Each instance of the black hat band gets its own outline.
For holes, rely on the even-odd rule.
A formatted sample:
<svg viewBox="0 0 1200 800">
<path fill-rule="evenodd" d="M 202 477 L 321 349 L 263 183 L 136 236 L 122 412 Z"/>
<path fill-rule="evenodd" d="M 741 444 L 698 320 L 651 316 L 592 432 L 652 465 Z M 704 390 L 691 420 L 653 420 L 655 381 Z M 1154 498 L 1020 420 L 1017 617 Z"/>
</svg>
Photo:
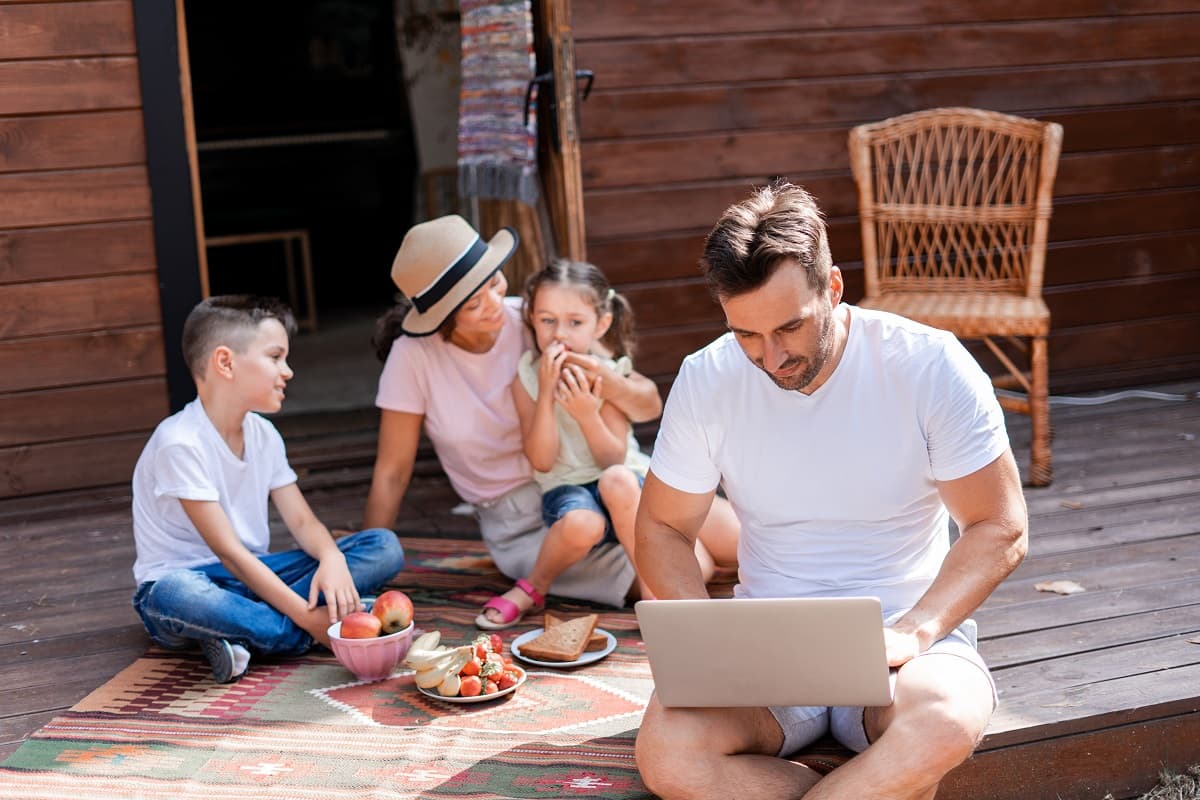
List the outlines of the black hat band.
<svg viewBox="0 0 1200 800">
<path fill-rule="evenodd" d="M 477 236 L 474 242 L 460 258 L 440 276 L 436 282 L 422 293 L 411 298 L 414 307 L 421 313 L 425 313 L 445 297 L 450 291 L 475 265 L 487 252 L 488 246 Z"/>
</svg>

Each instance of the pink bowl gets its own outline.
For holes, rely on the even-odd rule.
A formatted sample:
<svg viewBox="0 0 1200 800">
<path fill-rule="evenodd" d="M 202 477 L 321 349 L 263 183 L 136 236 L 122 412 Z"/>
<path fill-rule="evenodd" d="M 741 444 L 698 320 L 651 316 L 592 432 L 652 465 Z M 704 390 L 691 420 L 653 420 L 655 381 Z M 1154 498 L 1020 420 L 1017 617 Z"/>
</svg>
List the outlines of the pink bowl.
<svg viewBox="0 0 1200 800">
<path fill-rule="evenodd" d="M 371 638 L 349 639 L 340 637 L 341 621 L 327 629 L 332 650 L 339 662 L 353 673 L 360 680 L 376 680 L 389 677 L 396 666 L 407 654 L 411 644 L 414 628 L 413 622 L 404 629 L 392 634 Z"/>
</svg>

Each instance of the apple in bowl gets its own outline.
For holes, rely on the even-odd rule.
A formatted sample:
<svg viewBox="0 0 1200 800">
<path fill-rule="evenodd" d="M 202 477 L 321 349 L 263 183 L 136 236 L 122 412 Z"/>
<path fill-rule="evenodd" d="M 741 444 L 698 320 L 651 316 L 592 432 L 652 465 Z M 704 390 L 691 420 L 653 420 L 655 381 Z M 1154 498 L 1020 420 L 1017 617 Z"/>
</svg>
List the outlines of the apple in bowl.
<svg viewBox="0 0 1200 800">
<path fill-rule="evenodd" d="M 375 638 L 381 635 L 382 623 L 380 619 L 370 612 L 357 611 L 346 615 L 341 621 L 339 632 L 340 637 L 344 639 L 366 639 Z"/>
<path fill-rule="evenodd" d="M 383 634 L 392 634 L 409 626 L 412 622 L 414 614 L 414 608 L 410 598 L 404 593 L 397 590 L 388 590 L 379 595 L 375 600 L 370 613 L 380 621 Z"/>
<path fill-rule="evenodd" d="M 373 614 L 366 612 L 353 612 L 328 628 L 328 634 L 331 648 L 338 661 L 360 680 L 364 681 L 388 678 L 398 663 L 407 656 L 412 643 L 415 626 L 411 620 L 406 626 L 390 634 L 382 632 L 383 622 Z"/>
</svg>

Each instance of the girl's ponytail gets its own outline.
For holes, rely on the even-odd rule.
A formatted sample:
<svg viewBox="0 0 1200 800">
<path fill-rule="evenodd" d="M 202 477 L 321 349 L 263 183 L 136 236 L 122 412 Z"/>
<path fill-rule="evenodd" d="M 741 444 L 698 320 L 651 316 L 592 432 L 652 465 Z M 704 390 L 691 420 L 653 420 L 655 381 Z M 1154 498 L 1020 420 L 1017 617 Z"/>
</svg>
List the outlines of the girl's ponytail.
<svg viewBox="0 0 1200 800">
<path fill-rule="evenodd" d="M 606 296 L 608 308 L 612 315 L 612 322 L 602 341 L 613 353 L 614 357 L 619 358 L 623 356 L 633 357 L 636 346 L 633 311 L 628 299 L 610 287 L 607 291 Z"/>
</svg>

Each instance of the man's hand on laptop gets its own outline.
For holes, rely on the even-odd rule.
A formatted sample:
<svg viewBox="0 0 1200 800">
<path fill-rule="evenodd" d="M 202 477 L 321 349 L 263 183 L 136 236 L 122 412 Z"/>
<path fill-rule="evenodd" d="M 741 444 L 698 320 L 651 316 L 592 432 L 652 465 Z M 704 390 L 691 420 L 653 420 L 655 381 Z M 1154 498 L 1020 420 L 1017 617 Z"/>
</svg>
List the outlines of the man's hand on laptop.
<svg viewBox="0 0 1200 800">
<path fill-rule="evenodd" d="M 885 648 L 889 667 L 899 667 L 919 654 L 922 650 L 916 632 L 903 632 L 891 627 L 883 628 Z"/>
</svg>

